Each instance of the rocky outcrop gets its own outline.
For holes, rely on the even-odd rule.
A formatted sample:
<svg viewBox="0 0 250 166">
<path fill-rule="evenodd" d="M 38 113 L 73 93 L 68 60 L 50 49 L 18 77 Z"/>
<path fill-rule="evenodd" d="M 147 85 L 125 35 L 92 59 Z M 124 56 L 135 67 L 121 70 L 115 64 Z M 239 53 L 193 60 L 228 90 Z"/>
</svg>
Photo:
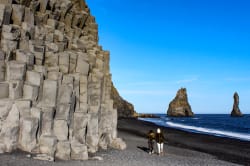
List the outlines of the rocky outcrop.
<svg viewBox="0 0 250 166">
<path fill-rule="evenodd" d="M 82 160 L 88 159 L 88 153 L 95 153 L 99 148 L 106 149 L 109 147 L 124 149 L 126 145 L 121 139 L 117 138 L 117 111 L 113 106 L 113 101 L 111 97 L 112 89 L 112 84 L 109 66 L 109 52 L 104 50 L 98 44 L 98 27 L 84 0 L 0 0 L 0 31 L 1 35 L 0 42 L 0 153 L 15 151 L 17 149 L 38 154 L 35 158 L 53 161 L 55 156 L 60 159 L 67 160 L 71 159 Z"/>
<path fill-rule="evenodd" d="M 186 88 L 181 88 L 177 93 L 175 98 L 170 102 L 169 107 L 167 111 L 167 115 L 170 116 L 181 117 L 192 116 L 194 115 L 191 108 L 190 104 L 188 103 L 188 99 L 187 95 Z"/>
<path fill-rule="evenodd" d="M 243 115 L 240 110 L 239 107 L 239 96 L 237 92 L 235 92 L 233 98 L 234 98 L 234 102 L 233 107 L 231 114 L 232 117 L 239 117 L 243 116 Z"/>
<path fill-rule="evenodd" d="M 134 109 L 134 106 L 130 103 L 125 100 L 120 96 L 118 91 L 117 90 L 112 83 L 111 98 L 112 100 L 113 98 L 114 104 L 114 108 L 116 108 L 118 113 L 118 118 L 131 117 L 135 117 L 137 114 Z"/>
</svg>

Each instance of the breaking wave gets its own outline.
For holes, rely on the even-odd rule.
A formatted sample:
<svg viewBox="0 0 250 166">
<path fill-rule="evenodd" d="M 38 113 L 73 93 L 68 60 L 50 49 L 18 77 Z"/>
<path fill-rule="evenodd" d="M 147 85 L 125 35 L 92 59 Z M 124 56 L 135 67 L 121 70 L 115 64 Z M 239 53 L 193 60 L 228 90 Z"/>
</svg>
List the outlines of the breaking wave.
<svg viewBox="0 0 250 166">
<path fill-rule="evenodd" d="M 213 129 L 201 127 L 197 127 L 193 126 L 180 124 L 171 122 L 166 122 L 166 126 L 169 127 L 175 128 L 187 131 L 195 132 L 199 133 L 203 133 L 211 135 L 226 137 L 236 138 L 239 139 L 243 140 L 250 141 L 250 134 L 248 134 L 233 132 L 225 131 Z"/>
</svg>

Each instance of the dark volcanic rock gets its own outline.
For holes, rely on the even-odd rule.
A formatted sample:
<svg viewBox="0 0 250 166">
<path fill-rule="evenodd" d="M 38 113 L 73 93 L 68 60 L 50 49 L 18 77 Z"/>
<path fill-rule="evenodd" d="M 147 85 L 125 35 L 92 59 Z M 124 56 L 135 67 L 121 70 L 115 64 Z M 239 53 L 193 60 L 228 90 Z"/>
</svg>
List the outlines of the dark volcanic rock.
<svg viewBox="0 0 250 166">
<path fill-rule="evenodd" d="M 137 114 L 134 109 L 134 106 L 130 103 L 125 100 L 120 96 L 118 91 L 117 90 L 112 83 L 111 95 L 111 99 L 115 102 L 114 103 L 113 107 L 117 109 L 118 117 L 118 118 L 131 117 L 136 117 L 137 115 Z"/>
<path fill-rule="evenodd" d="M 137 118 L 159 118 L 161 117 L 154 114 L 150 114 L 138 113 L 137 116 Z"/>
<path fill-rule="evenodd" d="M 170 102 L 169 107 L 167 111 L 167 115 L 170 116 L 184 117 L 185 116 L 192 116 L 194 115 L 192 111 L 191 107 L 188 102 L 188 96 L 187 98 L 186 88 L 180 88 L 182 89 L 178 90 L 176 97 Z"/>
<path fill-rule="evenodd" d="M 233 97 L 234 99 L 233 109 L 231 113 L 231 116 L 236 117 L 238 117 L 243 116 L 243 115 L 240 110 L 239 107 L 239 97 L 237 92 L 235 92 Z"/>
</svg>

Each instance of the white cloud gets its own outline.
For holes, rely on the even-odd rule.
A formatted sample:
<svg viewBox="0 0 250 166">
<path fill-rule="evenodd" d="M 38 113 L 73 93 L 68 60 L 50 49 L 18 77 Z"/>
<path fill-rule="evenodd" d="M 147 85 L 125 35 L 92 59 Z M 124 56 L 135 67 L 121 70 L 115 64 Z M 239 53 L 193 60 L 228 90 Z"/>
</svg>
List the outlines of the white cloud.
<svg viewBox="0 0 250 166">
<path fill-rule="evenodd" d="M 191 77 L 193 78 L 184 79 L 176 81 L 177 84 L 190 83 L 198 80 L 198 78 L 196 77 Z"/>
<path fill-rule="evenodd" d="M 224 79 L 226 80 L 224 81 L 235 82 L 249 82 L 250 81 L 250 77 L 229 77 Z"/>
<path fill-rule="evenodd" d="M 123 95 L 172 95 L 173 93 L 177 93 L 173 91 L 169 91 L 155 90 L 120 90 L 119 93 Z"/>
<path fill-rule="evenodd" d="M 145 81 L 143 82 L 136 82 L 128 83 L 125 85 L 134 86 L 152 86 L 153 85 L 154 86 L 165 85 L 168 83 L 166 82 L 162 82 L 158 81 L 160 82 L 149 81 Z"/>
</svg>

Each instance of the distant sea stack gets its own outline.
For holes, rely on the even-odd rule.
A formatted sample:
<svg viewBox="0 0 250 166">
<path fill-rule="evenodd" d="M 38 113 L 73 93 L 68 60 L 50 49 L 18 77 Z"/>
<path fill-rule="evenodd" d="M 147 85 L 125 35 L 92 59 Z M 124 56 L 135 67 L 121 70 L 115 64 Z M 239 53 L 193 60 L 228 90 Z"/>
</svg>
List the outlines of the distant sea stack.
<svg viewBox="0 0 250 166">
<path fill-rule="evenodd" d="M 234 99 L 233 109 L 231 113 L 231 116 L 234 117 L 239 117 L 243 116 L 243 115 L 240 110 L 239 107 L 239 96 L 237 92 L 235 92 L 233 97 Z"/>
<path fill-rule="evenodd" d="M 175 98 L 170 102 L 169 107 L 167 111 L 167 115 L 169 116 L 182 117 L 187 117 L 192 116 L 195 114 L 192 111 L 190 104 L 188 103 L 188 99 L 187 95 L 186 88 L 180 88 L 177 93 Z"/>
<path fill-rule="evenodd" d="M 111 98 L 114 102 L 114 108 L 118 109 L 117 110 L 118 116 L 118 118 L 135 117 L 137 116 L 137 114 L 134 109 L 134 106 L 130 103 L 122 98 L 117 90 L 112 83 L 111 94 Z"/>
</svg>

